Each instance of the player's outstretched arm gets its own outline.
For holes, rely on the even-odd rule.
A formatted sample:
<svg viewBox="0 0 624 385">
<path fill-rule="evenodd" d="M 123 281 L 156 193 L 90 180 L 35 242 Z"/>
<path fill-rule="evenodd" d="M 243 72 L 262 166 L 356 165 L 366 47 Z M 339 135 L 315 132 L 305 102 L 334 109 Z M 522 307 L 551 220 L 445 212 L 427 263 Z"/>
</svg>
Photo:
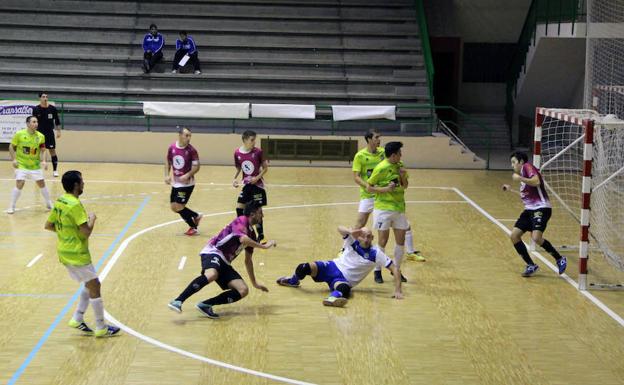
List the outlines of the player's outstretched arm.
<svg viewBox="0 0 624 385">
<path fill-rule="evenodd" d="M 402 299 L 404 298 L 402 293 L 401 282 L 401 274 L 395 263 L 391 263 L 388 267 L 388 269 L 392 271 L 393 276 L 395 285 L 395 291 L 393 295 L 393 298 L 398 299 Z"/>
<path fill-rule="evenodd" d="M 268 249 L 272 247 L 276 247 L 276 241 L 272 240 L 267 241 L 265 244 L 260 244 L 262 243 L 257 242 L 245 235 L 243 235 L 240 239 L 241 244 L 246 247 L 259 248 L 264 249 Z"/>
<path fill-rule="evenodd" d="M 268 288 L 262 284 L 256 281 L 254 269 L 252 255 L 253 255 L 251 251 L 247 250 L 245 250 L 245 264 L 250 281 L 254 288 L 267 292 L 268 292 Z"/>
</svg>

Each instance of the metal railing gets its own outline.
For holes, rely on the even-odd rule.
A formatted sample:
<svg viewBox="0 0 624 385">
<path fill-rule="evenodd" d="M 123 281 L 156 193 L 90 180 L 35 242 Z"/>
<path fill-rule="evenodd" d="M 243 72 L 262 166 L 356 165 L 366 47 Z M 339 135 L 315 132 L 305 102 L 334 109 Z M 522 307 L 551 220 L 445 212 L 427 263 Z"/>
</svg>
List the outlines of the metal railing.
<svg viewBox="0 0 624 385">
<path fill-rule="evenodd" d="M 537 38 L 536 34 L 538 26 L 545 25 L 547 35 L 551 25 L 557 25 L 557 35 L 561 34 L 561 25 L 571 23 L 573 34 L 576 26 L 579 21 L 584 21 L 586 14 L 586 0 L 532 0 L 519 37 L 514 55 L 509 66 L 506 89 L 506 103 L 505 112 L 508 125 L 511 127 L 513 122 L 514 101 L 517 94 L 517 89 L 518 81 L 522 72 L 526 70 L 527 58 L 530 47 L 535 44 Z"/>
<path fill-rule="evenodd" d="M 127 119 L 136 121 L 138 127 L 142 127 L 146 131 L 152 131 L 155 121 L 161 120 L 169 120 L 166 125 L 171 125 L 170 129 L 175 131 L 175 125 L 190 119 L 197 121 L 218 121 L 223 122 L 222 127 L 234 132 L 243 122 L 301 122 L 301 119 L 255 118 L 246 119 L 216 118 L 193 118 L 152 116 L 143 114 L 142 101 L 119 100 L 88 100 L 56 99 L 51 101 L 58 107 L 61 124 L 61 128 L 64 129 L 68 117 L 77 118 L 95 118 L 101 120 L 116 120 Z M 453 106 L 425 104 L 397 104 L 397 115 L 409 115 L 409 111 L 426 110 L 430 113 L 419 118 L 399 119 L 395 121 L 383 119 L 349 121 L 339 122 L 332 120 L 331 105 L 323 104 L 315 104 L 317 109 L 324 118 L 317 117 L 316 121 L 326 122 L 328 135 L 340 135 L 344 133 L 341 126 L 354 123 L 360 126 L 359 131 L 365 131 L 368 124 L 372 128 L 379 128 L 383 133 L 385 125 L 393 125 L 405 123 L 414 123 L 424 128 L 415 134 L 432 134 L 440 131 L 439 127 L 440 121 L 433 112 L 437 110 L 452 110 L 465 121 L 469 122 L 487 132 L 485 155 L 487 168 L 489 169 L 490 162 L 492 129 L 485 124 Z M 22 98 L 0 98 L 4 100 L 29 100 Z M 449 121 L 444 122 L 459 128 L 456 123 Z M 33 106 L 38 104 L 39 100 L 32 100 Z M 454 134 L 460 142 L 461 135 Z M 347 134 L 353 135 L 352 128 Z M 411 131 L 401 133 L 409 135 Z M 175 120 L 176 124 L 171 123 L 170 120 Z"/>
</svg>

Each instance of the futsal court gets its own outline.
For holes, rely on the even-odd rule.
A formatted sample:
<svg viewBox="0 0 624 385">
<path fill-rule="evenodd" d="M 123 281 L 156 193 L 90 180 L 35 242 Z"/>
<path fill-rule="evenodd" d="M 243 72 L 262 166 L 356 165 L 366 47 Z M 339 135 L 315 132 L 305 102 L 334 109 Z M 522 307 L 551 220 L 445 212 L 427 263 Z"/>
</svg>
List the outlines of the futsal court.
<svg viewBox="0 0 624 385">
<path fill-rule="evenodd" d="M 87 211 L 97 213 L 96 227 L 90 239 L 91 254 L 100 274 L 108 321 L 124 329 L 119 337 L 96 340 L 66 326 L 75 306 L 77 286 L 57 259 L 55 235 L 42 229 L 48 215 L 35 184 L 28 181 L 14 215 L 0 214 L 0 383 L 14 384 L 402 384 L 624 384 L 624 299 L 622 291 L 579 291 L 573 286 L 577 272 L 577 250 L 563 251 L 570 261 L 566 275 L 560 277 L 553 269 L 553 259 L 545 252 L 535 259 L 542 269 L 532 278 L 520 277 L 524 264 L 511 245 L 508 233 L 523 208 L 518 196 L 501 190 L 502 183 L 511 183 L 511 171 L 409 170 L 410 187 L 405 196 L 416 247 L 427 258 L 426 262 L 403 261 L 402 270 L 408 281 L 403 287 L 405 300 L 392 300 L 393 284 L 388 271 L 384 271 L 385 284 L 375 284 L 372 274 L 353 290 L 353 296 L 344 308 L 324 307 L 321 302 L 328 292 L 326 286 L 306 278 L 299 289 L 277 286 L 276 278 L 291 274 L 301 262 L 334 259 L 343 244 L 335 227 L 355 223 L 359 196 L 349 168 L 307 168 L 271 167 L 266 177 L 269 205 L 264 210 L 266 238 L 277 240 L 277 248 L 254 251 L 256 279 L 270 288 L 268 294 L 250 287 L 250 295 L 235 304 L 215 307 L 221 319 L 208 319 L 194 309 L 194 304 L 219 293 L 218 285 L 212 283 L 187 301 L 180 315 L 166 306 L 200 271 L 199 251 L 210 238 L 233 219 L 237 190 L 231 186 L 234 167 L 202 166 L 189 207 L 204 213 L 199 236 L 186 237 L 184 223 L 169 208 L 169 187 L 162 182 L 162 165 L 64 163 L 62 170 L 79 169 L 86 181 L 82 201 Z M 573 243 L 578 234 L 569 232 L 569 219 L 554 201 L 554 211 L 544 236 L 556 243 Z M 590 278 L 624 281 L 597 253 L 590 256 Z M 0 165 L 0 204 L 7 203 L 14 184 L 11 164 L 3 161 Z M 46 179 L 54 199 L 63 192 L 58 179 Z M 232 264 L 248 283 L 242 255 Z M 85 315 L 88 324 L 93 318 L 90 308 Z M 392 235 L 386 250 L 395 248 Z"/>
</svg>

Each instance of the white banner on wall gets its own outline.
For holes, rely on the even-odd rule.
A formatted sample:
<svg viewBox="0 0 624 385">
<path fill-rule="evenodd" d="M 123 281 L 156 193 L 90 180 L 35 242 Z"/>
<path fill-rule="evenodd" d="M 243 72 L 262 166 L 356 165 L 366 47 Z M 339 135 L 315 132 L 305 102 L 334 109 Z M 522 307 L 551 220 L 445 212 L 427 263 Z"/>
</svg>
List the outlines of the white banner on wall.
<svg viewBox="0 0 624 385">
<path fill-rule="evenodd" d="M 332 105 L 333 119 L 335 121 L 353 120 L 372 119 L 383 119 L 396 120 L 396 106 L 376 106 Z"/>
<path fill-rule="evenodd" d="M 215 118 L 238 119 L 249 119 L 249 103 L 208 103 L 186 102 L 143 102 L 143 111 L 145 115 L 192 118 Z"/>
<path fill-rule="evenodd" d="M 24 100 L 11 100 L 13 101 L 0 100 L 0 142 L 9 143 L 16 132 L 26 127 L 26 118 L 32 114 L 33 107 L 37 104 L 36 102 Z"/>
<path fill-rule="evenodd" d="M 251 107 L 252 117 L 257 118 L 282 118 L 305 119 L 315 119 L 316 106 L 314 105 L 277 104 L 252 104 Z"/>
</svg>

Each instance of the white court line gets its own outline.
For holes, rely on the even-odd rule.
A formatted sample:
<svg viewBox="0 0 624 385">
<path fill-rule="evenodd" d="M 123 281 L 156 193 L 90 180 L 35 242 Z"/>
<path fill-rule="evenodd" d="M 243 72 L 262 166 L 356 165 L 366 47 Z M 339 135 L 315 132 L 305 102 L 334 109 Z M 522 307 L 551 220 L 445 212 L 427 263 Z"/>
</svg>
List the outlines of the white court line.
<svg viewBox="0 0 624 385">
<path fill-rule="evenodd" d="M 309 384 L 304 382 L 257 371 L 229 364 L 192 353 L 164 343 L 138 332 L 124 324 L 115 318 L 109 313 L 105 312 L 106 318 L 113 323 L 117 325 L 126 332 L 146 342 L 163 349 L 191 358 L 217 366 L 252 375 L 292 384 Z M 149 227 L 139 231 L 124 240 L 99 275 L 100 281 L 104 281 L 106 277 L 116 263 L 131 241 L 140 236 L 152 230 L 172 224 L 182 222 L 181 218 Z M 456 188 L 445 188 L 443 189 L 453 190 L 482 214 L 508 234 L 511 232 L 508 229 L 459 190 Z M 287 208 L 299 208 L 344 205 L 355 205 L 360 202 L 341 202 L 335 203 L 294 205 L 264 208 L 267 210 L 273 210 Z M 589 293 L 581 292 L 599 307 L 617 321 L 623 326 L 624 322 L 621 318 Z M 233 210 L 219 213 L 205 214 L 204 217 L 210 217 L 229 214 L 233 213 Z M 540 259 L 555 271 L 554 266 L 547 261 L 544 257 L 538 254 Z M 571 284 L 576 287 L 574 282 L 564 274 L 563 277 Z"/>
<path fill-rule="evenodd" d="M 624 318 L 617 314 L 601 301 L 586 290 L 578 290 L 578 284 L 566 274 L 563 274 L 559 276 L 571 285 L 603 311 L 617 322 L 624 328 Z M 457 188 L 453 188 L 453 190 L 488 219 L 502 229 L 506 234 L 511 235 L 511 231 L 508 228 L 482 208 Z M 537 251 L 533 251 L 532 254 L 539 259 L 558 275 L 558 268 L 554 265 L 546 258 Z"/>
<path fill-rule="evenodd" d="M 28 268 L 32 267 L 43 255 L 44 254 L 40 253 L 31 260 L 26 266 Z"/>
<path fill-rule="evenodd" d="M 121 328 L 126 332 L 146 342 L 161 348 L 167 350 L 195 359 L 217 366 L 261 377 L 292 384 L 303 384 L 308 385 L 309 383 L 291 379 L 236 366 L 230 364 L 205 357 L 174 347 L 140 333 L 119 321 L 109 313 L 105 311 L 106 318 Z M 131 241 L 144 234 L 155 229 L 177 223 L 182 222 L 181 218 L 149 227 L 139 231 L 126 238 L 109 260 L 99 275 L 100 282 L 103 282 Z M 341 202 L 337 203 L 330 203 L 312 204 L 294 205 L 275 207 L 268 207 L 263 210 L 272 210 L 290 208 L 321 207 L 324 206 L 349 205 L 358 205 L 360 202 Z M 235 211 L 227 211 L 218 213 L 205 214 L 204 218 L 231 214 Z M 427 201 L 406 201 L 409 202 L 415 202 L 426 203 Z M 463 202 L 461 201 L 447 201 L 451 203 Z M 430 202 L 440 202 L 438 201 L 428 201 Z"/>
<path fill-rule="evenodd" d="M 178 270 L 183 270 L 184 267 L 187 260 L 187 258 L 186 256 L 182 256 L 178 266 Z"/>
<path fill-rule="evenodd" d="M 342 185 L 344 184 L 268 184 L 267 182 L 266 187 L 300 188 L 359 188 L 361 187 L 355 184 Z M 129 180 L 125 181 L 115 180 L 93 180 L 85 179 L 85 183 L 125 184 L 154 184 L 169 187 L 162 181 L 139 181 Z M 438 186 L 409 186 L 408 189 L 429 189 L 452 190 L 452 187 Z M 232 187 L 231 183 L 198 182 L 197 182 L 194 185 L 203 186 L 227 186 Z M 0 181 L 14 181 L 14 178 L 0 178 Z M 60 180 L 46 180 L 47 182 L 56 183 L 60 183 Z"/>
<path fill-rule="evenodd" d="M 34 298 L 68 298 L 72 296 L 68 294 L 41 294 L 21 293 L 0 293 L 0 298 L 5 297 L 13 297 Z"/>
</svg>

